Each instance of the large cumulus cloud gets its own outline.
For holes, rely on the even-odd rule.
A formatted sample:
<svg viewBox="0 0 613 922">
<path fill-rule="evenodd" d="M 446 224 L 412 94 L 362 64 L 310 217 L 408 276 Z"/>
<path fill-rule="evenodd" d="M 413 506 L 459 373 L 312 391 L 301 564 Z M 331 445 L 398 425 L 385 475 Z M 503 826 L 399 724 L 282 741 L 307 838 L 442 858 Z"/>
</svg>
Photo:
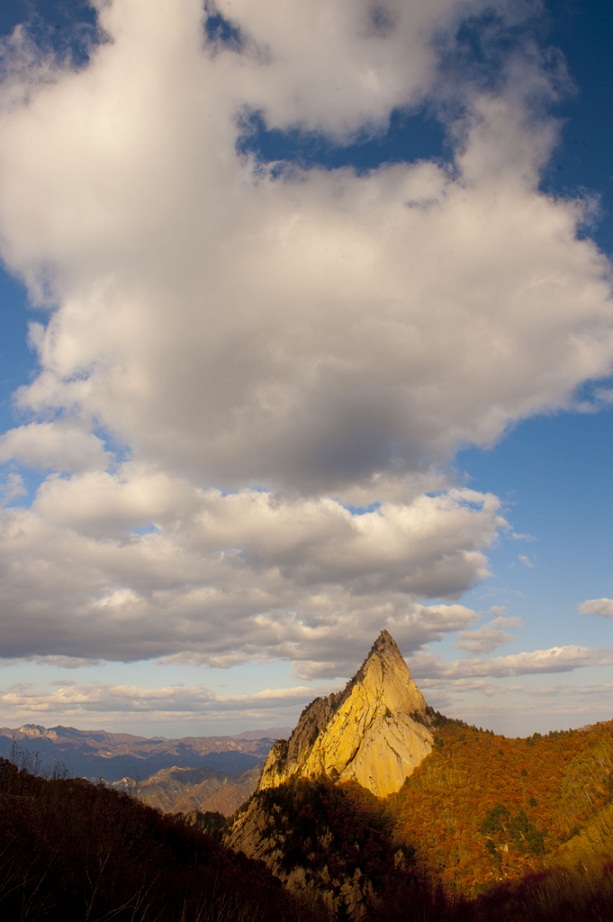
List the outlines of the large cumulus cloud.
<svg viewBox="0 0 613 922">
<path fill-rule="evenodd" d="M 348 623 L 356 646 L 385 624 L 412 650 L 475 619 L 456 599 L 488 573 L 485 553 L 505 524 L 495 498 L 450 488 L 443 474 L 459 445 L 495 443 L 509 425 L 534 413 L 572 405 L 578 387 L 611 372 L 613 332 L 607 262 L 592 243 L 576 235 L 584 210 L 580 201 L 557 200 L 539 190 L 539 174 L 555 143 L 556 127 L 543 113 L 558 81 L 529 41 L 495 57 L 495 79 L 454 68 L 459 23 L 484 15 L 485 3 L 442 0 L 427 4 L 344 2 L 228 2 L 101 0 L 96 4 L 105 40 L 91 50 L 89 66 L 76 68 L 38 56 L 20 32 L 5 47 L 5 91 L 0 117 L 0 239 L 4 258 L 49 315 L 30 329 L 40 369 L 15 395 L 23 421 L 0 442 L 1 459 L 53 470 L 30 506 L 4 510 L 5 592 L 8 655 L 196 656 L 217 664 L 266 655 L 291 657 L 308 673 L 338 674 L 354 653 L 344 642 Z M 271 127 L 316 132 L 335 143 L 385 128 L 393 109 L 428 104 L 443 122 L 449 141 L 449 158 L 384 166 L 361 176 L 349 169 L 272 169 L 240 151 L 240 136 L 251 112 Z M 488 4 L 488 33 L 519 23 L 531 4 Z"/>
</svg>

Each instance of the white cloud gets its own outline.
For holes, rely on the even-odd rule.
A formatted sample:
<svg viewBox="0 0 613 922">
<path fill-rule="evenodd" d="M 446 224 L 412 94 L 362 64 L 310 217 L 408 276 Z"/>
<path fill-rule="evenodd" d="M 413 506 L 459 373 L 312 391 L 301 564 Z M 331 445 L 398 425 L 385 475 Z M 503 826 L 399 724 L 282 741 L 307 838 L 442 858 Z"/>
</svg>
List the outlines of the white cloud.
<svg viewBox="0 0 613 922">
<path fill-rule="evenodd" d="M 393 0 L 375 4 L 367 0 L 342 0 L 332 5 L 323 0 L 302 4 L 295 2 L 280 4 L 274 0 L 264 0 L 255 7 L 249 0 L 216 0 L 214 7 L 240 30 L 244 44 L 242 71 L 237 73 L 237 55 L 229 55 L 217 62 L 237 85 L 242 99 L 255 110 L 262 110 L 272 126 L 287 127 L 297 124 L 343 140 L 366 127 L 384 126 L 393 107 L 419 104 L 437 79 L 437 52 L 432 40 L 436 34 L 440 44 L 446 31 L 453 29 L 463 11 L 455 0 L 434 0 L 427 4 L 408 4 Z M 467 5 L 470 12 L 477 13 L 487 5 L 483 2 L 472 2 Z"/>
<path fill-rule="evenodd" d="M 276 656 L 293 659 L 300 674 L 346 675 L 385 625 L 408 652 L 474 623 L 476 615 L 456 599 L 489 574 L 486 553 L 505 526 L 496 497 L 452 488 L 442 472 L 461 444 L 492 445 L 515 420 L 573 404 L 575 388 L 612 371 L 613 351 L 607 262 L 590 241 L 576 237 L 584 206 L 543 194 L 538 176 L 555 143 L 556 127 L 540 113 L 556 89 L 532 46 L 514 48 L 491 84 L 453 68 L 455 33 L 461 18 L 484 11 L 486 3 L 439 0 L 426 4 L 356 0 L 219 1 L 215 7 L 241 31 L 241 49 L 204 46 L 201 0 L 117 0 L 96 4 L 109 40 L 92 51 L 90 65 L 77 71 L 42 58 L 17 33 L 4 46 L 7 80 L 0 108 L 0 238 L 3 258 L 50 314 L 30 331 L 40 372 L 15 395 L 26 421 L 1 437 L 0 460 L 53 470 L 29 507 L 2 510 L 0 582 L 5 655 L 124 659 L 187 657 L 218 665 Z M 385 127 L 393 109 L 423 104 L 443 120 L 453 160 L 386 165 L 363 176 L 348 169 L 268 170 L 236 150 L 245 116 L 258 109 L 269 126 L 319 131 L 329 142 Z M 473 662 L 473 669 L 571 668 L 574 647 Z M 509 636 L 495 624 L 462 636 L 469 649 L 483 651 Z M 532 6 L 494 3 L 501 30 Z M 345 507 L 353 501 L 371 510 L 357 517 Z"/>
<path fill-rule="evenodd" d="M 74 410 L 99 421 L 131 447 L 134 456 L 224 487 L 259 485 L 336 493 L 381 477 L 399 477 L 448 459 L 461 442 L 492 443 L 509 423 L 540 410 L 569 405 L 576 385 L 609 372 L 613 355 L 605 261 L 589 241 L 576 239 L 580 204 L 549 198 L 538 190 L 538 167 L 554 143 L 549 123 L 534 118 L 526 98 L 543 90 L 544 74 L 531 56 L 520 82 L 514 69 L 493 95 L 463 87 L 471 116 L 463 120 L 454 173 L 434 163 L 396 165 L 365 175 L 316 169 L 277 180 L 251 171 L 235 152 L 240 107 L 261 104 L 274 125 L 299 121 L 322 130 L 339 125 L 335 92 L 321 92 L 317 80 L 338 88 L 348 125 L 385 121 L 394 105 L 407 104 L 415 95 L 442 94 L 431 35 L 457 22 L 467 8 L 446 0 L 427 7 L 394 3 L 387 12 L 395 27 L 382 33 L 369 24 L 367 3 L 278 5 L 232 4 L 232 17 L 263 51 L 206 55 L 202 49 L 200 3 L 115 1 L 100 13 L 113 41 L 99 47 L 88 70 L 58 73 L 25 107 L 3 112 L 0 166 L 1 227 L 7 260 L 36 287 L 43 274 L 57 306 L 39 342 L 41 375 L 19 395 L 22 408 Z"/>
<path fill-rule="evenodd" d="M 412 673 L 419 677 L 443 677 L 447 680 L 463 679 L 482 676 L 501 677 L 532 674 L 565 672 L 592 665 L 605 665 L 613 663 L 612 651 L 600 651 L 576 645 L 564 646 L 488 658 L 466 658 L 447 663 L 432 654 L 418 653 L 409 658 L 409 665 Z"/>
<path fill-rule="evenodd" d="M 456 646 L 472 653 L 485 653 L 490 652 L 497 647 L 514 639 L 514 635 L 508 632 L 507 628 L 521 626 L 521 620 L 517 618 L 500 616 L 474 630 L 460 632 L 460 638 Z"/>
<path fill-rule="evenodd" d="M 11 503 L 12 501 L 27 495 L 27 492 L 22 475 L 16 472 L 9 472 L 5 477 L 3 482 L 0 483 L 0 504 L 5 505 Z"/>
<path fill-rule="evenodd" d="M 613 599 L 605 598 L 586 600 L 577 607 L 578 612 L 582 614 L 593 614 L 605 617 L 613 617 Z"/>
<path fill-rule="evenodd" d="M 470 624 L 476 616 L 472 610 L 456 603 L 418 604 L 417 598 L 456 597 L 488 574 L 485 552 L 504 523 L 494 496 L 456 489 L 441 495 L 419 496 L 404 505 L 389 503 L 357 516 L 332 499 L 277 499 L 268 493 L 248 491 L 232 494 L 195 489 L 189 484 L 126 462 L 115 475 L 95 472 L 44 481 L 31 509 L 15 508 L 1 511 L 0 564 L 5 656 L 69 656 L 128 660 L 155 657 L 186 657 L 218 665 L 277 656 L 294 659 L 302 670 L 347 676 L 384 625 L 410 650 Z"/>
<path fill-rule="evenodd" d="M 458 717 L 474 725 L 486 727 L 508 736 L 527 736 L 535 732 L 548 733 L 552 731 L 582 726 L 611 718 L 610 703 L 611 686 L 605 684 L 583 687 L 575 685 L 548 685 L 540 688 L 502 685 L 468 686 L 457 687 L 459 683 L 455 683 L 452 697 L 443 689 L 426 689 L 426 695 L 435 707 L 450 716 Z M 510 699 L 514 705 L 509 706 Z"/>
<path fill-rule="evenodd" d="M 12 723 L 45 720 L 50 724 L 57 720 L 63 721 L 78 720 L 97 723 L 101 714 L 126 722 L 135 717 L 170 723 L 177 720 L 218 721 L 241 713 L 247 717 L 268 720 L 272 711 L 279 716 L 285 716 L 303 707 L 320 691 L 328 693 L 326 689 L 298 686 L 290 688 L 268 689 L 249 695 L 230 696 L 217 694 L 205 686 L 174 685 L 143 688 L 135 685 L 115 685 L 101 682 L 85 683 L 61 682 L 49 687 L 38 688 L 26 683 L 17 684 L 0 691 L 0 701 L 5 719 Z"/>
<path fill-rule="evenodd" d="M 100 438 L 69 421 L 33 423 L 9 430 L 0 437 L 0 462 L 14 461 L 31 468 L 81 472 L 93 468 L 104 469 L 110 461 L 111 455 L 104 450 L 104 443 Z"/>
</svg>

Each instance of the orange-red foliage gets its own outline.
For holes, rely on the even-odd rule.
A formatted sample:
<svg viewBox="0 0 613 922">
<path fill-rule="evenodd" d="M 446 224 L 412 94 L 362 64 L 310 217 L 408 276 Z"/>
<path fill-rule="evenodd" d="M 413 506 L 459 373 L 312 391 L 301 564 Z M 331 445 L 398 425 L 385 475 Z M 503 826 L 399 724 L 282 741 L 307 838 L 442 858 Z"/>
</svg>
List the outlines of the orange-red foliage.
<svg viewBox="0 0 613 922">
<path fill-rule="evenodd" d="M 449 721 L 436 728 L 437 744 L 433 752 L 407 781 L 401 791 L 389 801 L 395 815 L 397 839 L 415 847 L 417 864 L 429 877 L 440 880 L 449 892 L 476 893 L 488 884 L 519 876 L 550 861 L 557 848 L 579 831 L 611 799 L 613 789 L 613 721 L 580 730 L 534 736 L 527 739 L 509 739 Z"/>
</svg>

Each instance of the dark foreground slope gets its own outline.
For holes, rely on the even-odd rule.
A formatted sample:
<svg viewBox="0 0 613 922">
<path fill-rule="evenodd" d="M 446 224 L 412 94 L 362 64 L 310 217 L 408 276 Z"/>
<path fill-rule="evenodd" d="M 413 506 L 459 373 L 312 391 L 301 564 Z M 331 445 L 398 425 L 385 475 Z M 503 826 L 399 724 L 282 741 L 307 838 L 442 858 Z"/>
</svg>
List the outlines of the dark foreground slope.
<svg viewBox="0 0 613 922">
<path fill-rule="evenodd" d="M 455 898 L 416 869 L 411 847 L 406 847 L 395 834 L 394 816 L 388 804 L 355 782 L 335 783 L 322 776 L 318 781 L 297 778 L 255 794 L 236 819 L 241 825 L 240 845 L 265 863 L 290 891 L 303 895 L 317 894 L 327 912 L 321 920 L 367 922 L 461 922 L 468 901 Z"/>
<path fill-rule="evenodd" d="M 309 914 L 261 865 L 230 852 L 214 839 L 106 787 L 72 779 L 46 780 L 33 776 L 0 759 L 0 918 L 25 922 L 100 922 L 112 919 L 121 922 L 263 922 L 313 922 L 322 916 Z"/>
</svg>

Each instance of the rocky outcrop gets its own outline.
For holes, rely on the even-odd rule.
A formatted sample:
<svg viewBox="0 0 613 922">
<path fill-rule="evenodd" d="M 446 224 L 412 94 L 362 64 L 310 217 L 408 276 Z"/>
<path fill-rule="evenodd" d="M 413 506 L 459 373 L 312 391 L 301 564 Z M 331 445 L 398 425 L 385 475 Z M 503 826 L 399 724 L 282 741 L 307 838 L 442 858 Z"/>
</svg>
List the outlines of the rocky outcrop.
<svg viewBox="0 0 613 922">
<path fill-rule="evenodd" d="M 355 781 L 381 798 L 398 791 L 404 781 L 430 752 L 433 745 L 428 708 L 394 640 L 387 631 L 382 631 L 362 666 L 343 691 L 314 701 L 306 708 L 289 740 L 280 740 L 272 748 L 265 764 L 259 789 L 275 787 L 294 777 L 305 778 L 327 777 L 334 781 Z"/>
<path fill-rule="evenodd" d="M 279 789 L 270 789 L 249 801 L 225 843 L 235 851 L 241 851 L 253 859 L 262 861 L 286 888 L 309 903 L 320 902 L 322 920 L 338 918 L 341 905 L 349 918 L 358 922 L 367 916 L 368 908 L 373 896 L 373 886 L 366 868 L 366 873 L 344 854 L 346 842 L 345 830 L 331 830 L 324 793 L 317 810 L 313 811 L 318 817 L 315 824 L 300 790 L 302 782 L 298 782 L 293 794 L 286 799 Z M 295 811 L 296 803 L 300 803 L 301 815 L 297 817 Z M 359 850 L 365 843 L 352 843 L 353 848 Z M 336 807 L 338 823 L 340 803 Z M 393 858 L 388 856 L 389 865 L 393 864 Z"/>
<path fill-rule="evenodd" d="M 127 791 L 141 801 L 165 813 L 215 812 L 229 817 L 250 797 L 257 787 L 262 767 L 256 767 L 235 778 L 206 767 L 200 768 L 174 767 L 163 769 L 141 782 L 126 778 L 112 784 L 114 788 Z"/>
<path fill-rule="evenodd" d="M 370 797 L 361 787 L 375 795 L 371 802 L 396 792 L 433 747 L 431 712 L 413 680 L 398 647 L 388 632 L 383 630 L 360 669 L 343 691 L 313 701 L 304 711 L 289 740 L 280 740 L 270 749 L 257 792 L 236 817 L 224 840 L 231 848 L 263 861 L 288 889 L 321 900 L 322 918 L 347 916 L 357 922 L 369 916 L 369 907 L 379 898 L 385 883 L 378 879 L 379 868 L 396 868 L 392 842 L 381 831 L 377 848 L 372 803 L 361 822 L 354 821 L 362 809 L 361 799 Z M 358 782 L 341 786 L 332 782 Z"/>
</svg>

